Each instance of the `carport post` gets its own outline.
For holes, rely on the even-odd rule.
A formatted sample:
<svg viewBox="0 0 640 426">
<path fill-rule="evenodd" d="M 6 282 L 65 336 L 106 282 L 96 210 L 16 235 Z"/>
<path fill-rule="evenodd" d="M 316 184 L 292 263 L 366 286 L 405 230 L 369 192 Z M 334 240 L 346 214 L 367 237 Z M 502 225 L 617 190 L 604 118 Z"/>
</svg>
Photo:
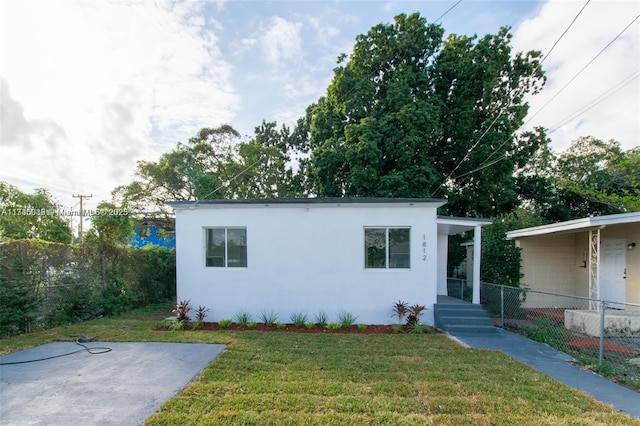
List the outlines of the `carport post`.
<svg viewBox="0 0 640 426">
<path fill-rule="evenodd" d="M 481 249 L 481 225 L 476 225 L 474 229 L 474 236 L 473 259 L 473 287 L 472 304 L 480 304 L 480 271 Z"/>
<path fill-rule="evenodd" d="M 605 319 L 606 303 L 605 301 L 601 301 L 600 324 L 599 346 L 599 350 L 598 361 L 599 365 L 602 365 L 603 359 L 604 334 L 605 328 Z"/>
</svg>

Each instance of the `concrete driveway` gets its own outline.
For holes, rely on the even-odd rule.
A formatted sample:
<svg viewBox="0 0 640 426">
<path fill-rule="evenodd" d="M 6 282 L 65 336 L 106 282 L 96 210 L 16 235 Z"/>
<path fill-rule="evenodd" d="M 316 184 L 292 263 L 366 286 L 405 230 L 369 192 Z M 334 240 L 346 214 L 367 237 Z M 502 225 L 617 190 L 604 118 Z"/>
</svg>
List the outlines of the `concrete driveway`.
<svg viewBox="0 0 640 426">
<path fill-rule="evenodd" d="M 0 425 L 138 425 L 158 410 L 162 404 L 181 390 L 213 360 L 224 349 L 224 345 L 212 344 L 94 342 L 93 342 L 85 344 L 89 347 L 108 347 L 112 351 L 93 354 L 84 351 L 71 355 L 35 362 L 10 365 L 0 365 Z M 47 344 L 0 357 L 0 364 L 45 358 L 76 351 L 83 348 L 72 342 L 59 342 Z"/>
</svg>

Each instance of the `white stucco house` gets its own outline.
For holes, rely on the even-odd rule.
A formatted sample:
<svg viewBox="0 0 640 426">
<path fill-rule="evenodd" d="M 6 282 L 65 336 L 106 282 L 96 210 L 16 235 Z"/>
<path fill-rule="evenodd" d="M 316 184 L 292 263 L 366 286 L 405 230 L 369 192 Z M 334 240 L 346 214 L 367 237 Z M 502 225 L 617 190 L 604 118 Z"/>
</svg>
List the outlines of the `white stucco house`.
<svg viewBox="0 0 640 426">
<path fill-rule="evenodd" d="M 433 325 L 433 307 L 439 295 L 446 295 L 448 235 L 474 230 L 477 253 L 475 265 L 474 303 L 479 303 L 480 249 L 481 227 L 490 224 L 489 220 L 437 216 L 437 208 L 445 204 L 445 200 L 433 199 L 350 198 L 306 198 L 302 199 L 266 199 L 183 201 L 167 203 L 175 209 L 177 264 L 177 299 L 190 301 L 193 306 L 201 305 L 210 309 L 208 321 L 231 319 L 241 311 L 249 312 L 257 322 L 261 312 L 276 312 L 282 322 L 288 322 L 292 313 L 303 312 L 311 319 L 322 310 L 329 316 L 329 321 L 336 321 L 338 312 L 345 311 L 357 316 L 358 323 L 391 324 L 392 304 L 400 299 L 410 304 L 424 304 L 429 308 L 420 320 Z"/>
</svg>

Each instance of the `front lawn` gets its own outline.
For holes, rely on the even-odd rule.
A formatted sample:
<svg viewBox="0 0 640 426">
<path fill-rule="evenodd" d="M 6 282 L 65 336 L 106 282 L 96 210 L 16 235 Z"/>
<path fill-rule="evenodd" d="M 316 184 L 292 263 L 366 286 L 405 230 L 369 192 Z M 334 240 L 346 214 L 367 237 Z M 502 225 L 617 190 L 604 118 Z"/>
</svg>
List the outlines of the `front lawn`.
<svg viewBox="0 0 640 426">
<path fill-rule="evenodd" d="M 102 341 L 166 341 L 228 344 L 226 350 L 181 393 L 164 404 L 161 409 L 146 422 L 150 425 L 197 424 L 387 424 L 391 425 L 442 424 L 520 424 L 550 425 L 575 424 L 640 424 L 636 421 L 561 384 L 498 352 L 463 348 L 441 335 L 370 335 L 274 333 L 255 331 L 184 331 L 176 332 L 153 330 L 158 320 L 169 312 L 148 312 L 91 321 L 0 341 L 0 354 L 55 340 L 68 340 L 71 334 L 97 335 Z"/>
</svg>

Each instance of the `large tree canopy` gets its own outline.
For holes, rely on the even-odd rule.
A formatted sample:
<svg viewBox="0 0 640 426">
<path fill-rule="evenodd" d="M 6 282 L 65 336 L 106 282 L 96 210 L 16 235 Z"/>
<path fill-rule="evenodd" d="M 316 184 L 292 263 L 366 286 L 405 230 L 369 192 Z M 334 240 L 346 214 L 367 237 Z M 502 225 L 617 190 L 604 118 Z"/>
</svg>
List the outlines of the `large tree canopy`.
<svg viewBox="0 0 640 426">
<path fill-rule="evenodd" d="M 452 35 L 443 42 L 443 28 L 429 23 L 417 13 L 396 16 L 394 24 L 380 24 L 358 37 L 351 56 L 342 55 L 327 93 L 312 110 L 310 134 L 312 153 L 308 171 L 312 192 L 321 196 L 448 197 L 448 211 L 453 214 L 491 216 L 512 210 L 519 203 L 514 173 L 537 149 L 543 137 L 536 133 L 514 136 L 527 113 L 528 105 L 523 99 L 526 94 L 538 92 L 545 81 L 538 59 L 540 52 L 511 53 L 509 29 L 503 27 L 497 35 L 487 35 L 482 38 Z"/>
</svg>

